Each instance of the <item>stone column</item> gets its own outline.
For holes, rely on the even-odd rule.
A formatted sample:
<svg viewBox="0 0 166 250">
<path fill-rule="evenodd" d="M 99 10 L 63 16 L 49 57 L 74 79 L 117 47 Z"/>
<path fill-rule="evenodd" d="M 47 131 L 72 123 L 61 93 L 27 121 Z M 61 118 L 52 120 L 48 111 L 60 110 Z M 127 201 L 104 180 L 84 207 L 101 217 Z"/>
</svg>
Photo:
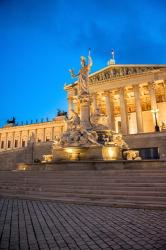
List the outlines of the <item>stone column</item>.
<svg viewBox="0 0 166 250">
<path fill-rule="evenodd" d="M 11 148 L 14 149 L 15 147 L 15 132 L 13 132 L 12 135 L 12 142 L 11 145 L 12 143 Z"/>
<path fill-rule="evenodd" d="M 6 132 L 6 138 L 5 145 L 5 149 L 9 148 L 8 147 L 8 132 Z"/>
<path fill-rule="evenodd" d="M 73 98 L 72 97 L 68 97 L 68 117 L 70 120 L 71 116 L 72 116 L 71 111 L 73 108 Z"/>
<path fill-rule="evenodd" d="M 105 92 L 104 91 L 106 106 L 106 114 L 108 117 L 108 126 L 111 130 L 115 130 L 115 121 L 114 114 L 113 99 L 112 100 L 111 95 L 109 91 Z"/>
<path fill-rule="evenodd" d="M 155 90 L 155 86 L 153 82 L 149 83 L 148 85 L 150 97 L 151 105 L 152 114 L 155 127 L 155 132 L 159 132 L 160 130 L 159 126 L 158 125 L 158 115 L 157 104 Z"/>
<path fill-rule="evenodd" d="M 156 110 L 157 109 L 157 105 L 155 92 L 154 83 L 150 82 L 152 83 L 148 83 L 149 94 L 150 96 L 151 106 L 151 110 Z"/>
<path fill-rule="evenodd" d="M 137 133 L 142 133 L 143 131 L 143 122 L 142 113 L 142 109 L 141 105 L 140 96 L 139 85 L 135 85 L 133 86 L 135 101 L 136 114 L 137 128 Z"/>
<path fill-rule="evenodd" d="M 52 127 L 52 140 L 54 140 L 54 127 Z"/>
<path fill-rule="evenodd" d="M 45 127 L 43 130 L 43 141 L 44 143 L 46 139 L 45 136 Z"/>
<path fill-rule="evenodd" d="M 29 135 L 30 131 L 28 129 L 27 131 L 27 136 L 28 134 L 27 142 L 28 142 L 30 138 L 29 139 Z"/>
<path fill-rule="evenodd" d="M 166 79 L 165 81 L 164 79 L 163 84 L 164 92 L 164 96 L 165 98 L 164 98 L 166 102 Z"/>
<path fill-rule="evenodd" d="M 96 93 L 95 93 L 93 94 L 92 95 L 92 100 L 93 112 L 95 115 L 95 113 L 97 109 L 97 100 Z"/>
<path fill-rule="evenodd" d="M 124 134 L 128 134 L 128 120 L 127 107 L 124 95 L 124 88 L 120 88 L 119 92 L 120 100 L 120 106 L 121 122 L 121 133 Z"/>
<path fill-rule="evenodd" d="M 1 139 L 3 138 L 1 132 L 0 135 L 0 151 L 5 149 L 4 148 L 5 145 L 3 147 L 3 148 L 1 148 L 2 144 L 2 141 L 5 141 L 3 140 L 5 139 Z M 3 145 L 4 143 L 4 142 L 3 143 Z"/>
<path fill-rule="evenodd" d="M 20 139 L 19 146 L 21 149 L 22 145 L 22 131 L 20 131 Z"/>
<path fill-rule="evenodd" d="M 0 132 L 0 152 L 1 150 L 1 145 L 2 141 L 1 140 L 2 134 Z"/>
</svg>

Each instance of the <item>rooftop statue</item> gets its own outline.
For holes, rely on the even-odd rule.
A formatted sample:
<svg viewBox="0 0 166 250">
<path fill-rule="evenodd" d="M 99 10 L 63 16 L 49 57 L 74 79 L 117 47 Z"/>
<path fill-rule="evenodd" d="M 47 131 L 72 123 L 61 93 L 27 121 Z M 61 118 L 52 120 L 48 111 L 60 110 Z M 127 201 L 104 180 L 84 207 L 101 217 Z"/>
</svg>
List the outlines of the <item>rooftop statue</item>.
<svg viewBox="0 0 166 250">
<path fill-rule="evenodd" d="M 86 64 L 86 58 L 83 56 L 81 56 L 81 65 L 82 67 L 80 69 L 78 74 L 75 74 L 73 69 L 70 69 L 71 77 L 73 78 L 78 77 L 78 87 L 79 95 L 81 95 L 88 94 L 89 92 L 88 83 L 88 79 L 89 73 L 93 63 L 92 60 L 91 56 L 90 55 L 90 49 L 89 51 L 88 60 L 88 64 Z"/>
<path fill-rule="evenodd" d="M 8 119 L 7 122 L 7 124 L 15 124 L 16 122 L 16 118 L 14 116 L 12 119 Z"/>
</svg>

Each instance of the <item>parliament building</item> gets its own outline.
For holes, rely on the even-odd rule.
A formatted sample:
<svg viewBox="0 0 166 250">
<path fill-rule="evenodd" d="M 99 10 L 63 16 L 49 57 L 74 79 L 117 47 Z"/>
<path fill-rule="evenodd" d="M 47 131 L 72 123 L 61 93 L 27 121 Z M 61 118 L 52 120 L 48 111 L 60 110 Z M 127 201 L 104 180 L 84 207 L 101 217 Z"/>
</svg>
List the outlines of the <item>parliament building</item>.
<svg viewBox="0 0 166 250">
<path fill-rule="evenodd" d="M 91 100 L 90 103 L 90 111 L 91 117 L 97 113 L 99 117 L 99 123 L 118 133 L 122 133 L 131 148 L 136 148 L 141 150 L 143 158 L 157 158 L 166 159 L 166 65 L 129 65 L 111 64 L 100 70 L 89 75 L 89 88 Z M 54 140 L 55 136 L 59 136 L 66 130 L 66 117 L 60 116 L 51 121 L 20 126 L 14 126 L 14 124 L 9 124 L 0 129 L 0 151 L 12 150 L 16 148 L 26 147 L 29 140 L 33 132 L 36 139 L 36 143 L 40 143 Z M 71 117 L 71 110 L 73 110 L 79 114 L 78 85 L 77 81 L 70 84 L 63 86 L 67 93 L 68 105 L 68 116 Z"/>
</svg>

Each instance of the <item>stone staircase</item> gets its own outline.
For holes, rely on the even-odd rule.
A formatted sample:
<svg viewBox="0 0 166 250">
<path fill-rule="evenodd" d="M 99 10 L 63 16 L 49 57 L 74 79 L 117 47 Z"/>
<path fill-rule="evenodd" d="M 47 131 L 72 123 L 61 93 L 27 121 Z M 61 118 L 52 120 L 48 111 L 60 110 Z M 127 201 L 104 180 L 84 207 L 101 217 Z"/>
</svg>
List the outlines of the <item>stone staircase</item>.
<svg viewBox="0 0 166 250">
<path fill-rule="evenodd" d="M 67 202 L 83 204 L 90 204 L 107 206 L 128 207 L 153 208 L 166 209 L 166 168 L 159 168 L 157 169 L 124 169 L 118 170 L 114 169 L 102 170 L 90 170 L 86 169 L 84 170 L 80 169 L 74 170 L 61 170 L 49 171 L 45 170 L 21 171 L 0 171 L 0 196 L 24 198 L 27 199 L 38 199 L 53 200 L 61 202 Z"/>
</svg>

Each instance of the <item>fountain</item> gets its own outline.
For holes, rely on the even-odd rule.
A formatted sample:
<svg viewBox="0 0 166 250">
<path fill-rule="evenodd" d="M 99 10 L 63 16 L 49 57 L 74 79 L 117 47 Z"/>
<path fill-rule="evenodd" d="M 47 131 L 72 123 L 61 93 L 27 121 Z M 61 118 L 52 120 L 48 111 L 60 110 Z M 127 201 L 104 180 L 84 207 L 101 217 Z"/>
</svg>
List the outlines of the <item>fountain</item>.
<svg viewBox="0 0 166 250">
<path fill-rule="evenodd" d="M 90 99 L 88 83 L 88 77 L 92 64 L 92 60 L 89 51 L 88 61 L 87 65 L 85 57 L 81 57 L 81 63 L 82 67 L 76 76 L 72 68 L 70 71 L 72 78 L 78 76 L 78 96 L 77 96 L 80 106 L 80 112 L 79 114 L 72 110 L 71 111 L 72 115 L 67 121 L 67 129 L 60 138 L 55 138 L 53 145 L 52 152 L 53 156 L 53 160 L 100 160 L 117 160 L 121 159 L 122 155 L 122 148 L 128 148 L 127 144 L 123 141 L 122 135 L 117 134 L 101 124 L 98 123 L 98 116 L 97 112 L 90 117 Z M 98 139 L 100 135 L 100 140 Z M 101 140 L 102 137 L 103 143 Z"/>
</svg>

